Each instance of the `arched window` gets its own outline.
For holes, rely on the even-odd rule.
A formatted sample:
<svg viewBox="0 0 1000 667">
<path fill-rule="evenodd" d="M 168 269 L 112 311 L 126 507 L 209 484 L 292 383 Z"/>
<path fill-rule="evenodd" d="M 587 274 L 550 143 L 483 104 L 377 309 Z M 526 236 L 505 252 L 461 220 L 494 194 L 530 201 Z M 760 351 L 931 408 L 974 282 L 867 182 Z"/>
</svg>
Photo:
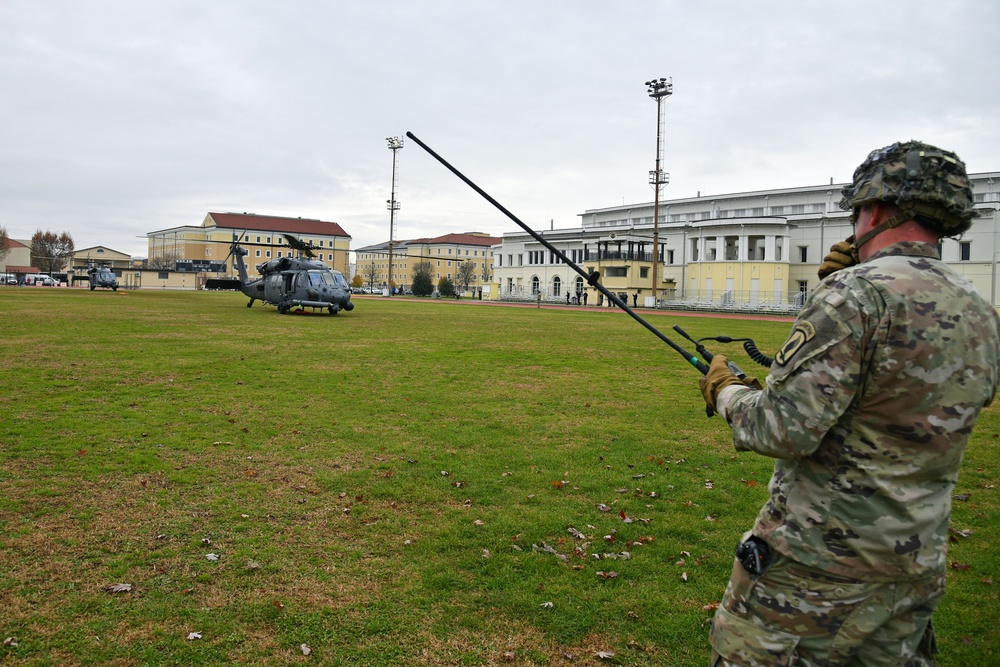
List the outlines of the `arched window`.
<svg viewBox="0 0 1000 667">
<path fill-rule="evenodd" d="M 576 277 L 576 294 L 581 294 L 584 289 L 584 282 L 582 277 Z"/>
<path fill-rule="evenodd" d="M 560 296 L 561 292 L 561 279 L 557 276 L 553 278 L 552 289 L 552 296 L 556 297 Z"/>
<path fill-rule="evenodd" d="M 531 292 L 533 296 L 539 294 L 539 280 L 537 276 L 533 276 L 531 280 Z"/>
</svg>

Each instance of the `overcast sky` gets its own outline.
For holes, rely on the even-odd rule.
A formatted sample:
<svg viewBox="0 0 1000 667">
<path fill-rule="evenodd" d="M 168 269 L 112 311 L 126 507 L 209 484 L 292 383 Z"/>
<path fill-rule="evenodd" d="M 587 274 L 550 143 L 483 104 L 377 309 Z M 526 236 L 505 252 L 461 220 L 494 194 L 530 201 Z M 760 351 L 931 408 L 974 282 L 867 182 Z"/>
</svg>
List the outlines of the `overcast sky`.
<svg viewBox="0 0 1000 667">
<path fill-rule="evenodd" d="M 916 138 L 958 152 L 972 172 L 1000 170 L 1000 46 L 1000 3 L 989 0 L 745 1 L 477 0 L 213 0 L 207 1 L 2 0 L 0 8 L 0 221 L 12 238 L 30 238 L 36 229 L 71 232 L 78 249 L 98 245 L 145 257 L 147 231 L 200 223 L 208 211 L 300 216 L 338 222 L 353 238 L 353 249 L 388 239 L 392 158 L 385 139 L 411 131 L 535 229 L 578 227 L 584 210 L 653 200 L 648 178 L 656 153 L 656 106 L 643 85 L 649 78 L 671 77 L 675 92 L 664 100 L 663 170 L 671 174 L 663 199 L 846 181 L 871 148 Z M 397 239 L 478 230 L 498 235 L 518 228 L 410 140 L 399 153 Z"/>
</svg>

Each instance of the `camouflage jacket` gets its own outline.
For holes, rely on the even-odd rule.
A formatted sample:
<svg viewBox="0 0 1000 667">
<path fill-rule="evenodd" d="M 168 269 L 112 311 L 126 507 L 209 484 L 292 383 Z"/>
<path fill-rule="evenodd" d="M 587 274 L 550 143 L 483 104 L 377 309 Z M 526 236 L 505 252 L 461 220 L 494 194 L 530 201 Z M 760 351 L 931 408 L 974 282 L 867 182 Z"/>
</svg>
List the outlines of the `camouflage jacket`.
<svg viewBox="0 0 1000 667">
<path fill-rule="evenodd" d="M 810 296 L 789 337 L 776 356 L 763 392 L 740 387 L 727 400 L 723 414 L 730 420 L 736 449 L 754 451 L 777 459 L 769 486 L 770 498 L 759 514 L 753 531 L 780 552 L 805 564 L 847 576 L 874 581 L 914 579 L 944 571 L 951 500 L 966 443 L 981 410 L 993 400 L 1000 373 L 1000 319 L 991 305 L 971 285 L 939 260 L 935 246 L 907 241 L 887 246 L 863 263 L 831 274 Z"/>
</svg>

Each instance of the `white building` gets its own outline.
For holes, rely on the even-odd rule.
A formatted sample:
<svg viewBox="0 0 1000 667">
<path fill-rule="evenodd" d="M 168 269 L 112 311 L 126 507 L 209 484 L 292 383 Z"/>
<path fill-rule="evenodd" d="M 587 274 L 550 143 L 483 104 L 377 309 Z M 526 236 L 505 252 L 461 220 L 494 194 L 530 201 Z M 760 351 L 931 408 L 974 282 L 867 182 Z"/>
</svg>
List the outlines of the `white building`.
<svg viewBox="0 0 1000 667">
<path fill-rule="evenodd" d="M 641 305 L 795 311 L 801 304 L 804 294 L 818 285 L 817 268 L 832 244 L 852 234 L 849 214 L 838 207 L 843 183 L 830 185 L 705 196 L 660 202 L 658 283 L 654 303 L 652 279 L 653 245 L 653 202 L 587 210 L 581 216 L 581 228 L 543 231 L 539 233 L 586 272 L 598 271 L 605 287 Z M 494 248 L 494 274 L 501 298 L 565 301 L 567 290 L 574 301 L 577 293 L 586 294 L 591 305 L 603 299 L 578 273 L 524 231 L 504 234 L 501 244 Z M 996 265 L 1000 252 L 1000 219 L 1000 172 L 970 174 L 979 218 L 962 238 L 942 241 L 942 258 L 996 304 L 1000 295 Z"/>
</svg>

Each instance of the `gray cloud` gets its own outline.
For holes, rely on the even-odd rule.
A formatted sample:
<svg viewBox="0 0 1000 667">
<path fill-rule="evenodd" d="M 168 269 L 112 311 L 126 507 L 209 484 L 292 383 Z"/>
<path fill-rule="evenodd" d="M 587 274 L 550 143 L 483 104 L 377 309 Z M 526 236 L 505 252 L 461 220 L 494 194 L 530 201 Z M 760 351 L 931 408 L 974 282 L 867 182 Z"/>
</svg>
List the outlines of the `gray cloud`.
<svg viewBox="0 0 1000 667">
<path fill-rule="evenodd" d="M 528 223 L 538 227 L 572 227 L 585 209 L 653 199 L 646 179 L 655 155 L 655 107 L 642 82 L 652 77 L 673 77 L 674 95 L 665 101 L 663 169 L 671 174 L 667 198 L 844 181 L 871 148 L 914 137 L 958 151 L 973 172 L 999 168 L 997 45 L 991 31 L 1000 21 L 996 3 L 912 1 L 805 3 L 791 1 L 687 3 L 679 0 L 641 3 L 581 1 L 483 3 L 441 0 L 340 3 L 182 0 L 148 5 L 100 0 L 61 3 L 9 0 L 0 7 L 0 221 L 15 238 L 30 237 L 36 228 L 70 231 L 80 247 L 99 244 L 144 256 L 146 231 L 199 222 L 210 209 L 323 218 L 341 223 L 359 246 L 386 239 L 391 163 L 384 139 L 411 130 Z M 399 154 L 399 235 L 408 237 L 476 229 L 501 234 L 515 227 L 412 143 Z"/>
</svg>

